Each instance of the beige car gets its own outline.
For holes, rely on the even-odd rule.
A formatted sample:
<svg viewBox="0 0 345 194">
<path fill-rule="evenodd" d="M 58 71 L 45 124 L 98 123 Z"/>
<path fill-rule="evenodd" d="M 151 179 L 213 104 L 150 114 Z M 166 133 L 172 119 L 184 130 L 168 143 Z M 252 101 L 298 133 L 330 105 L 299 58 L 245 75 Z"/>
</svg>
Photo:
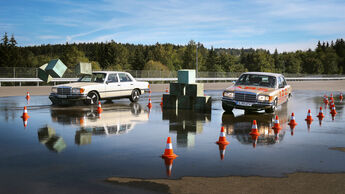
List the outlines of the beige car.
<svg viewBox="0 0 345 194">
<path fill-rule="evenodd" d="M 254 111 L 264 110 L 268 113 L 273 113 L 278 106 L 288 101 L 291 96 L 292 89 L 291 86 L 286 83 L 284 76 L 280 74 L 259 72 L 248 72 L 242 74 L 233 86 L 225 89 L 223 93 L 222 104 L 223 109 L 227 112 L 231 112 L 234 108 L 248 110 L 256 110 Z"/>
</svg>

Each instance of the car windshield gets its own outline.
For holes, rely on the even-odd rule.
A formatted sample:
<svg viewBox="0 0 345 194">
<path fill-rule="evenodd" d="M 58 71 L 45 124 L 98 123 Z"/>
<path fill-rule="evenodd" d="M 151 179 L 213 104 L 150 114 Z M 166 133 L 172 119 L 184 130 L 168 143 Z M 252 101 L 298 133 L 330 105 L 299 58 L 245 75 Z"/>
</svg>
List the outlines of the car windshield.
<svg viewBox="0 0 345 194">
<path fill-rule="evenodd" d="M 237 81 L 235 85 L 244 85 L 259 86 L 273 88 L 275 88 L 276 84 L 276 77 L 272 76 L 265 75 L 249 74 L 243 74 Z"/>
<path fill-rule="evenodd" d="M 94 73 L 91 75 L 84 75 L 80 78 L 79 78 L 78 82 L 92 82 L 103 83 L 105 79 L 106 75 L 105 73 Z"/>
</svg>

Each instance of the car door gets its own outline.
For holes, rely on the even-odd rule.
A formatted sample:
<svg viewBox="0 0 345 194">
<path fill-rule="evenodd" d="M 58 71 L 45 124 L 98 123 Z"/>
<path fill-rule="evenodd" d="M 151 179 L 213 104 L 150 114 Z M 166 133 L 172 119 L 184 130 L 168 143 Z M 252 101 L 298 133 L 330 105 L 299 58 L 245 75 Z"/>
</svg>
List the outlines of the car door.
<svg viewBox="0 0 345 194">
<path fill-rule="evenodd" d="M 117 73 L 110 73 L 108 76 L 106 83 L 106 97 L 109 98 L 114 97 L 121 96 L 121 88 Z"/>
<path fill-rule="evenodd" d="M 132 78 L 126 73 L 118 73 L 120 83 L 121 91 L 121 95 L 123 96 L 127 96 L 131 95 L 132 91 L 134 88 L 134 83 Z"/>
</svg>

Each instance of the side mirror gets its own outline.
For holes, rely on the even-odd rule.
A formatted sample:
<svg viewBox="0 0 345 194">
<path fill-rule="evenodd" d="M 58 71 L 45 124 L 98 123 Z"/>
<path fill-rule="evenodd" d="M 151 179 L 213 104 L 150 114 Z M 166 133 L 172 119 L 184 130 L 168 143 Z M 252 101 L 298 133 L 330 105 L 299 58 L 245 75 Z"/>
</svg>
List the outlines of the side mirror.
<svg viewBox="0 0 345 194">
<path fill-rule="evenodd" d="M 279 85 L 279 88 L 284 88 L 284 85 Z"/>
<path fill-rule="evenodd" d="M 104 82 L 107 84 L 109 84 L 109 81 Z"/>
</svg>

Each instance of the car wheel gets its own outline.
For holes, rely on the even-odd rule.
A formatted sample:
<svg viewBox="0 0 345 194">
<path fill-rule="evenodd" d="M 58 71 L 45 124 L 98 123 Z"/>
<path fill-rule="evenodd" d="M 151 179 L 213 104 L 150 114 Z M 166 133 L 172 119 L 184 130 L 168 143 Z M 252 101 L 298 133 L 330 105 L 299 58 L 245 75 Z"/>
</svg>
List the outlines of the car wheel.
<svg viewBox="0 0 345 194">
<path fill-rule="evenodd" d="M 225 103 L 222 103 L 222 107 L 225 112 L 230 112 L 228 113 L 232 112 L 232 111 L 234 107 L 230 106 Z"/>
<path fill-rule="evenodd" d="M 270 108 L 266 109 L 265 110 L 266 113 L 274 113 L 277 107 L 277 99 L 275 99 L 273 104 Z"/>
<path fill-rule="evenodd" d="M 138 102 L 138 101 L 140 98 L 140 92 L 136 89 L 134 89 L 131 94 L 130 99 L 131 102 Z"/>
<path fill-rule="evenodd" d="M 99 97 L 97 93 L 93 91 L 92 91 L 88 93 L 86 103 L 90 105 L 93 105 L 98 103 L 99 99 Z"/>
</svg>

